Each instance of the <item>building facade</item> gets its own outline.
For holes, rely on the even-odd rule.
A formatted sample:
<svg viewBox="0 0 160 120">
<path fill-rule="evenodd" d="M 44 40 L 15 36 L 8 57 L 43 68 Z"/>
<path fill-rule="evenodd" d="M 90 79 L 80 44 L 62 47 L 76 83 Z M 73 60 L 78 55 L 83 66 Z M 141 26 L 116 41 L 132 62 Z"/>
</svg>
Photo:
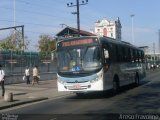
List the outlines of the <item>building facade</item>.
<svg viewBox="0 0 160 120">
<path fill-rule="evenodd" d="M 98 20 L 95 24 L 95 33 L 96 35 L 100 35 L 113 38 L 119 40 L 121 40 L 121 29 L 122 27 L 119 19 L 118 17 L 116 21 L 109 21 L 106 19 Z"/>
</svg>

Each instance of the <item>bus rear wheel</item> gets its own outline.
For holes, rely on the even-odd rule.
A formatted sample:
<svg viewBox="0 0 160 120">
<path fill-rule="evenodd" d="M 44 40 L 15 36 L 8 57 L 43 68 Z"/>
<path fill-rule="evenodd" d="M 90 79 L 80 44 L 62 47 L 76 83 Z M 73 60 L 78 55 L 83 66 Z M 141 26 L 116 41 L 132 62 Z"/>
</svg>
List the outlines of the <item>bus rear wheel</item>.
<svg viewBox="0 0 160 120">
<path fill-rule="evenodd" d="M 116 79 L 114 79 L 113 82 L 113 93 L 116 94 L 119 92 L 119 81 Z"/>
<path fill-rule="evenodd" d="M 135 76 L 135 85 L 138 86 L 139 84 L 139 75 L 137 73 Z"/>
</svg>

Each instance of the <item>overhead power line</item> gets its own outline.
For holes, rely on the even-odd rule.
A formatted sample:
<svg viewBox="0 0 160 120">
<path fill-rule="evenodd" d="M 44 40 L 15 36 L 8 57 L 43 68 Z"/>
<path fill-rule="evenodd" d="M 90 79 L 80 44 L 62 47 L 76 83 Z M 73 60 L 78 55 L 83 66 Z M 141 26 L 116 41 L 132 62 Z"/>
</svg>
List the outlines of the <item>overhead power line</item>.
<svg viewBox="0 0 160 120">
<path fill-rule="evenodd" d="M 22 9 L 16 9 L 16 11 L 30 13 L 30 14 L 34 14 L 38 15 L 36 14 L 41 15 L 51 17 L 53 18 L 57 18 L 66 19 L 66 17 L 57 16 L 46 13 L 43 13 L 34 11 L 30 11 Z M 0 7 L 2 9 L 14 10 L 12 9 L 14 8 L 4 7 Z M 70 18 L 70 20 L 71 20 L 71 19 Z"/>
<path fill-rule="evenodd" d="M 18 23 L 26 25 L 27 24 L 32 25 L 45 27 L 54 28 L 59 28 L 59 25 L 54 25 L 44 24 L 34 23 L 28 22 L 16 21 L 16 23 Z M 0 21 L 6 22 L 13 23 L 13 20 L 8 20 L 2 19 L 4 20 L 0 19 Z M 86 27 L 89 31 L 91 27 L 86 24 L 87 25 L 81 25 L 83 26 L 81 27 L 86 29 Z M 38 34 L 40 33 L 40 34 L 43 32 L 40 32 L 28 31 L 31 32 Z M 25 32 L 27 32 L 26 29 Z"/>
<path fill-rule="evenodd" d="M 20 23 L 33 25 L 40 26 L 51 27 L 51 28 L 55 27 L 59 27 L 60 26 L 56 26 L 44 24 L 32 23 L 28 22 L 16 21 L 16 23 Z M 0 21 L 10 22 L 14 22 L 15 21 L 9 20 L 1 20 L 0 18 Z"/>
<path fill-rule="evenodd" d="M 60 12 L 61 10 L 64 14 L 64 12 L 69 13 L 67 11 L 60 9 L 58 9 L 53 6 L 48 5 L 44 4 L 43 5 L 41 4 L 35 3 L 31 2 L 33 3 L 23 0 L 15 0 L 18 2 L 23 3 L 27 5 L 35 6 L 43 8 L 51 8 L 56 10 Z M 64 2 L 63 1 L 63 3 L 64 3 Z"/>
<path fill-rule="evenodd" d="M 28 32 L 34 34 L 43 34 L 45 33 L 35 31 L 31 31 L 25 30 L 25 32 Z M 54 36 L 54 33 L 52 32 L 50 33 L 46 33 L 49 34 L 53 34 Z"/>
</svg>

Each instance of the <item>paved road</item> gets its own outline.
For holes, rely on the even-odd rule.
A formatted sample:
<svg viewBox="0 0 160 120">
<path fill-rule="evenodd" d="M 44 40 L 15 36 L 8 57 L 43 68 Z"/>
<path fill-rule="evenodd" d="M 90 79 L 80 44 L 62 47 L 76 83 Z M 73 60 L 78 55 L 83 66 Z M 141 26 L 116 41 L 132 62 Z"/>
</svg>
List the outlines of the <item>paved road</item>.
<svg viewBox="0 0 160 120">
<path fill-rule="evenodd" d="M 122 88 L 121 92 L 117 95 L 110 94 L 110 92 L 102 93 L 89 94 L 88 96 L 81 97 L 81 98 L 74 95 L 69 96 L 67 97 L 54 100 L 51 99 L 44 102 L 39 103 L 26 106 L 20 108 L 16 108 L 9 111 L 6 113 L 19 114 L 61 114 L 65 115 L 78 114 L 93 114 L 90 119 L 97 116 L 93 116 L 96 115 L 100 114 L 117 113 L 152 113 L 156 114 L 160 113 L 160 70 L 155 70 L 157 71 L 150 71 L 147 76 L 146 80 L 141 81 L 141 84 L 138 88 L 133 85 L 126 86 Z M 101 116 L 100 119 L 105 119 L 104 116 Z"/>
</svg>

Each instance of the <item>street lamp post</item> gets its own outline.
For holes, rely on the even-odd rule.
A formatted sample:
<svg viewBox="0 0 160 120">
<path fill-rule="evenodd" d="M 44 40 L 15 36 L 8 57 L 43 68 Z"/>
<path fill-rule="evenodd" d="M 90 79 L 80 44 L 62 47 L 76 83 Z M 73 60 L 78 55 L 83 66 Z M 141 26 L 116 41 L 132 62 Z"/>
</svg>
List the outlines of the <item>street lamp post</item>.
<svg viewBox="0 0 160 120">
<path fill-rule="evenodd" d="M 158 31 L 159 37 L 159 42 L 158 46 L 159 52 L 160 54 L 160 30 Z"/>
<path fill-rule="evenodd" d="M 13 6 L 14 12 L 13 10 L 14 14 L 14 26 L 16 26 L 16 0 L 14 0 Z"/>
<path fill-rule="evenodd" d="M 129 16 L 131 16 L 132 24 L 132 44 L 134 44 L 134 34 L 133 21 L 133 17 L 136 15 L 133 14 L 131 15 Z"/>
</svg>

